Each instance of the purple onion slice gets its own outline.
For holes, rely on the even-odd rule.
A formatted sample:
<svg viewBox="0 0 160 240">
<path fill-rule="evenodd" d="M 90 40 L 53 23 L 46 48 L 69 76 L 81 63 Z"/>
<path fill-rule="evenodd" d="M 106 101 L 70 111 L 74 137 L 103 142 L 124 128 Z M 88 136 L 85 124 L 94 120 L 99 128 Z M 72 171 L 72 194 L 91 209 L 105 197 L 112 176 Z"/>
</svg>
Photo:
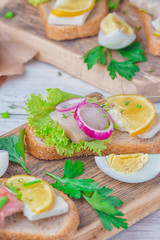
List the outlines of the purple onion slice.
<svg viewBox="0 0 160 240">
<path fill-rule="evenodd" d="M 107 139 L 108 138 L 112 135 L 113 129 L 113 121 L 111 117 L 105 109 L 98 105 L 93 103 L 86 103 L 76 109 L 74 116 L 75 120 L 76 120 L 79 127 L 85 134 L 94 139 L 103 140 Z"/>
<path fill-rule="evenodd" d="M 70 99 L 62 102 L 56 105 L 56 107 L 55 107 L 57 111 L 61 112 L 65 112 L 73 110 L 83 105 L 84 103 L 85 105 L 86 99 L 87 98 L 72 98 L 74 99 Z"/>
</svg>

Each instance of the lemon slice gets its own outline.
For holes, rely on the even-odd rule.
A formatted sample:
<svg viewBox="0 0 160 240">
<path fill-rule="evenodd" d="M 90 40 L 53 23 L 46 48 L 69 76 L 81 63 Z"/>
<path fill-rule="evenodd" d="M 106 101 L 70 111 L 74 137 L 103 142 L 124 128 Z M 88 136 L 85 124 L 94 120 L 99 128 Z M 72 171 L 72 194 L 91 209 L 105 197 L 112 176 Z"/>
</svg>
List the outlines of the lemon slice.
<svg viewBox="0 0 160 240">
<path fill-rule="evenodd" d="M 22 201 L 27 204 L 30 209 L 35 213 L 38 214 L 49 210 L 53 207 L 54 201 L 54 195 L 52 187 L 46 182 L 42 180 L 38 181 L 37 181 L 38 179 L 36 177 L 24 175 L 17 175 L 7 179 L 6 184 L 9 188 L 10 186 L 18 188 L 22 193 Z M 26 183 L 26 187 L 25 185 Z"/>
<path fill-rule="evenodd" d="M 160 31 L 157 31 L 153 33 L 153 35 L 159 38 L 160 38 Z"/>
<path fill-rule="evenodd" d="M 81 15 L 86 12 L 90 11 L 95 5 L 95 0 L 62 0 L 60 4 L 56 4 L 56 5 L 51 11 L 52 14 L 58 17 L 75 17 Z"/>
<path fill-rule="evenodd" d="M 124 120 L 126 130 L 128 131 L 131 137 L 135 136 L 139 134 L 144 133 L 149 126 L 152 122 L 156 114 L 156 111 L 154 105 L 146 98 L 140 95 L 132 95 L 126 94 L 124 95 L 116 95 L 108 98 L 107 101 L 109 105 L 109 107 L 116 108 L 121 114 Z"/>
</svg>

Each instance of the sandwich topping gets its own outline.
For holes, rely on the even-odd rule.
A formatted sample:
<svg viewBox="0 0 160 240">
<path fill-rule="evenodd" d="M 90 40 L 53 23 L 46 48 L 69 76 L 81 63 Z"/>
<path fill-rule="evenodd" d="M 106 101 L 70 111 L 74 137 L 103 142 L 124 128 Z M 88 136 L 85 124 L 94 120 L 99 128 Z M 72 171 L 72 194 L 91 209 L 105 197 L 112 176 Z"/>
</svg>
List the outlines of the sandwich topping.
<svg viewBox="0 0 160 240">
<path fill-rule="evenodd" d="M 14 213 L 21 212 L 23 210 L 24 206 L 23 202 L 22 202 L 12 193 L 6 187 L 2 186 L 0 186 L 0 228 L 4 227 L 5 223 L 5 218 L 14 214 Z"/>
<path fill-rule="evenodd" d="M 156 31 L 153 32 L 153 35 L 159 38 L 160 38 L 160 11 L 159 2 L 160 4 L 159 0 L 130 0 L 131 3 L 135 6 L 141 11 L 143 11 L 147 13 L 151 14 L 152 18 L 153 18 L 152 25 Z"/>
<path fill-rule="evenodd" d="M 83 24 L 87 18 L 93 8 L 94 8 L 95 4 L 95 0 L 57 0 L 51 11 L 51 12 L 48 17 L 48 22 L 49 24 L 68 25 L 83 25 Z"/>
<path fill-rule="evenodd" d="M 52 187 L 46 182 L 42 180 L 32 176 L 24 175 L 16 175 L 18 176 L 13 176 L 5 181 L 5 186 L 0 184 L 0 228 L 4 227 L 5 223 L 5 218 L 14 214 L 14 213 L 21 212 L 27 217 L 29 221 L 34 221 L 42 219 L 60 215 L 68 212 L 69 207 L 66 201 L 61 197 L 56 195 Z"/>
<path fill-rule="evenodd" d="M 109 13 L 101 22 L 101 28 L 98 37 L 98 43 L 103 46 L 110 49 L 121 49 L 126 47 L 132 43 L 136 38 L 133 28 L 132 28 L 119 16 L 114 12 L 113 13 Z"/>
</svg>

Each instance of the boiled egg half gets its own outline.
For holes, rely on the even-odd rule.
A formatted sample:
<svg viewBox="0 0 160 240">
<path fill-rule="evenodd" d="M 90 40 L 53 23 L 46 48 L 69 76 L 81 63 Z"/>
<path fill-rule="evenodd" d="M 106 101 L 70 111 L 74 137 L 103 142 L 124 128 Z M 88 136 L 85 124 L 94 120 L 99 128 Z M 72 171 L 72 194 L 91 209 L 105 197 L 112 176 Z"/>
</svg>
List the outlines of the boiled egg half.
<svg viewBox="0 0 160 240">
<path fill-rule="evenodd" d="M 7 151 L 1 150 L 0 151 L 0 177 L 3 176 L 3 175 L 6 171 L 8 167 L 9 163 L 9 156 Z"/>
<path fill-rule="evenodd" d="M 126 47 L 130 45 L 136 38 L 136 36 L 132 27 L 129 26 L 127 22 L 126 22 L 119 16 L 114 12 L 113 13 L 109 13 L 101 22 L 100 30 L 98 36 L 98 43 L 103 46 L 110 49 L 121 49 Z"/>
<path fill-rule="evenodd" d="M 101 171 L 102 171 L 109 176 L 113 178 L 122 182 L 131 183 L 139 183 L 144 182 L 150 180 L 159 174 L 160 170 L 160 154 L 146 154 L 140 153 L 138 154 L 134 154 L 118 155 L 112 154 L 105 157 L 95 157 L 95 160 L 97 165 Z"/>
</svg>

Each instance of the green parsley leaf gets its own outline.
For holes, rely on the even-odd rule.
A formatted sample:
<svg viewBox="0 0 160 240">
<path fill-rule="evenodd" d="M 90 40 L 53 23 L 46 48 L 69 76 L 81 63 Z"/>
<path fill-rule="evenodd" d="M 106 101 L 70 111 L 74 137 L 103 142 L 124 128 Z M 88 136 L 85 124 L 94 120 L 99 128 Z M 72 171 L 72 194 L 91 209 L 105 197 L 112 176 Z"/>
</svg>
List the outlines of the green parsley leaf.
<svg viewBox="0 0 160 240">
<path fill-rule="evenodd" d="M 84 63 L 87 63 L 88 69 L 91 69 L 93 66 L 94 65 L 98 62 L 100 63 L 98 64 L 104 65 L 106 63 L 105 52 L 105 48 L 102 46 L 96 46 L 96 47 L 87 52 L 82 58 L 84 59 Z"/>
<path fill-rule="evenodd" d="M 135 74 L 135 72 L 136 72 L 140 71 L 139 67 L 136 65 L 130 60 L 122 62 L 118 62 L 113 59 L 112 57 L 109 49 L 107 49 L 107 52 L 109 57 L 111 61 L 108 66 L 107 69 L 110 73 L 110 75 L 113 80 L 117 77 L 116 73 L 130 81 Z"/>
<path fill-rule="evenodd" d="M 77 161 L 77 160 L 73 163 L 69 160 L 65 160 L 64 173 L 62 178 L 58 177 L 49 173 L 45 173 L 57 180 L 56 181 L 56 182 L 51 184 L 52 187 L 62 191 L 70 195 L 70 197 L 73 197 L 77 199 L 83 196 L 84 199 L 90 204 L 100 217 L 100 218 L 105 229 L 112 230 L 113 226 L 119 228 L 121 227 L 127 229 L 127 226 L 126 219 L 120 218 L 120 216 L 123 216 L 123 213 L 117 210 L 116 207 L 122 206 L 123 202 L 116 196 L 109 196 L 113 191 L 112 189 L 104 187 L 100 188 L 97 183 L 93 182 L 95 181 L 91 179 L 72 179 L 75 177 L 79 176 L 84 173 L 84 165 L 81 161 Z"/>
<path fill-rule="evenodd" d="M 115 3 L 112 1 L 107 1 L 109 9 L 113 10 L 117 10 L 119 3 L 123 0 L 116 0 Z"/>
<path fill-rule="evenodd" d="M 123 203 L 118 197 L 114 196 L 108 196 L 111 192 L 112 194 L 112 189 L 106 188 L 104 187 L 99 190 L 94 192 L 92 196 L 90 198 L 85 195 L 83 195 L 83 196 L 88 203 L 93 207 L 99 216 L 102 222 L 104 228 L 109 230 L 110 232 L 112 229 L 114 225 L 116 228 L 120 228 L 121 227 L 126 229 L 128 228 L 127 226 L 126 219 L 120 218 L 119 217 L 119 216 L 123 216 L 123 213 L 117 210 L 115 207 L 118 207 L 122 205 Z"/>
<path fill-rule="evenodd" d="M 9 136 L 8 138 L 4 137 L 5 138 L 0 138 L 0 149 L 8 151 L 9 156 L 9 160 L 12 162 L 16 163 L 22 166 L 27 173 L 30 174 L 29 170 L 26 167 L 25 151 L 24 140 L 23 142 L 25 131 L 25 129 L 21 129 L 20 132 L 19 136 L 15 135 Z"/>
<path fill-rule="evenodd" d="M 129 60 L 124 62 L 118 62 L 113 59 L 112 59 L 107 68 L 107 69 L 110 73 L 110 75 L 113 80 L 117 77 L 117 76 L 116 72 L 117 73 L 122 77 L 126 78 L 127 80 L 131 81 L 132 77 L 135 76 L 135 72 L 136 72 L 140 71 L 139 67 L 133 63 L 133 62 Z"/>
<path fill-rule="evenodd" d="M 5 112 L 1 114 L 2 118 L 9 118 L 9 114 L 7 110 L 6 112 Z"/>
<path fill-rule="evenodd" d="M 5 197 L 1 197 L 0 200 L 0 211 L 7 202 L 8 200 L 8 198 L 4 196 Z"/>
<path fill-rule="evenodd" d="M 69 160 L 66 160 L 64 168 L 64 174 L 62 178 L 60 178 L 52 174 L 48 173 L 45 173 L 56 180 L 56 182 L 51 184 L 52 187 L 58 189 L 62 190 L 65 193 L 69 194 L 70 196 L 75 198 L 78 199 L 81 197 L 82 193 L 82 191 L 91 192 L 92 192 L 95 190 L 99 189 L 98 184 L 99 183 L 95 183 L 95 181 L 91 179 L 71 179 L 74 177 L 81 175 L 84 171 L 84 167 L 82 163 L 78 161 L 76 161 L 72 164 L 73 163 Z"/>
<path fill-rule="evenodd" d="M 136 41 L 134 42 L 127 47 L 122 49 L 117 50 L 121 56 L 125 58 L 134 62 L 145 62 L 146 60 L 146 58 L 144 54 L 144 50 L 142 48 L 142 44 L 140 44 L 140 43 Z"/>
</svg>

